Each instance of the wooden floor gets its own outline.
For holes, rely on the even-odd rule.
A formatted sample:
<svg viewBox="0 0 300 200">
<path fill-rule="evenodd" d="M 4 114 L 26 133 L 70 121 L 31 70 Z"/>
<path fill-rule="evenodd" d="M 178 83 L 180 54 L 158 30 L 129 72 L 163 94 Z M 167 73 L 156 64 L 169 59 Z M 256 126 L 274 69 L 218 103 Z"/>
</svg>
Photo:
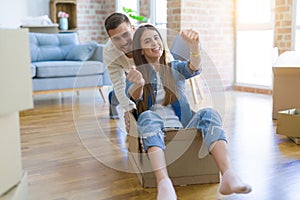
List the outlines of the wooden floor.
<svg viewBox="0 0 300 200">
<path fill-rule="evenodd" d="M 156 196 L 156 188 L 145 189 L 141 187 L 135 174 L 130 172 L 127 161 L 126 136 L 122 119 L 118 120 L 109 120 L 108 115 L 108 103 L 104 103 L 97 91 L 82 91 L 79 96 L 66 93 L 62 96 L 58 94 L 38 95 L 34 96 L 35 109 L 25 111 L 20 114 L 23 169 L 28 172 L 29 186 L 29 200 L 60 200 L 71 199 L 79 200 L 83 199 L 94 200 L 153 200 Z M 229 149 L 233 166 L 244 181 L 252 186 L 253 192 L 246 195 L 240 195 L 222 196 L 218 195 L 218 184 L 212 184 L 181 186 L 175 187 L 179 200 L 212 200 L 219 199 L 238 200 L 242 199 L 253 200 L 300 200 L 299 190 L 300 186 L 300 147 L 284 136 L 276 135 L 276 121 L 272 121 L 272 96 L 266 95 L 238 92 L 227 92 L 219 97 L 220 101 L 205 100 L 199 105 L 191 105 L 196 109 L 200 107 L 212 105 L 219 108 L 224 120 L 224 125 L 229 141 Z"/>
</svg>

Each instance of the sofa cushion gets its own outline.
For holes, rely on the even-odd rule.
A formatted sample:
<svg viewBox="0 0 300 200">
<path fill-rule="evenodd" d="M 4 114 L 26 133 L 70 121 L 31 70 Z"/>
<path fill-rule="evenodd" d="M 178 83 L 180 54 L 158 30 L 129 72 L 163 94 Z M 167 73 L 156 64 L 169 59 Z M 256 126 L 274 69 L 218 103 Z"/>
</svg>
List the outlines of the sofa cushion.
<svg viewBox="0 0 300 200">
<path fill-rule="evenodd" d="M 66 60 L 81 61 L 85 61 L 90 59 L 94 53 L 97 47 L 97 43 L 93 42 L 88 42 L 90 43 L 85 43 L 74 46 L 69 52 L 66 57 Z"/>
<path fill-rule="evenodd" d="M 31 77 L 34 77 L 36 74 L 36 69 L 35 65 L 31 64 L 30 68 L 31 70 Z"/>
<path fill-rule="evenodd" d="M 34 33 L 30 32 L 29 35 L 30 46 L 31 62 L 44 61 L 52 61 L 65 60 L 66 56 L 68 53 L 73 47 L 79 43 L 77 33 L 61 33 L 57 34 L 41 33 Z"/>
<path fill-rule="evenodd" d="M 78 61 L 50 61 L 48 62 L 34 62 L 33 64 L 35 65 L 36 69 L 36 77 L 39 78 L 59 77 L 78 76 L 85 76 L 90 75 L 101 74 L 103 73 L 105 69 L 104 64 L 98 61 L 84 61 L 86 62 Z"/>
<path fill-rule="evenodd" d="M 103 79 L 104 77 L 101 75 L 92 75 L 90 76 L 86 76 L 70 77 L 66 77 L 46 78 L 45 79 L 39 78 L 35 78 L 32 80 L 33 86 L 33 91 L 55 90 L 67 89 L 78 88 L 82 88 L 100 86 L 106 85 Z"/>
</svg>

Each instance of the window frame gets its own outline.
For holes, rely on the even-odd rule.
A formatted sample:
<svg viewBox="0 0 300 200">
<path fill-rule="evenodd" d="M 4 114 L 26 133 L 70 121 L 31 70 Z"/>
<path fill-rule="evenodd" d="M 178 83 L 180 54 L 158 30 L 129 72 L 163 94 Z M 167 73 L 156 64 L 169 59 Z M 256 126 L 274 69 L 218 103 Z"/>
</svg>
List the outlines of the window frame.
<svg viewBox="0 0 300 200">
<path fill-rule="evenodd" d="M 157 1 L 159 0 L 153 0 L 151 1 L 150 2 L 150 14 L 151 12 L 150 19 L 150 23 L 156 25 L 154 26 L 159 26 L 161 28 L 167 28 L 167 19 L 165 23 L 158 23 L 157 20 L 157 16 L 156 18 L 157 12 L 156 14 L 157 10 L 156 7 L 160 4 L 157 4 Z M 167 14 L 167 5 L 166 7 L 166 16 Z M 167 2 L 167 0 L 163 0 L 165 1 L 166 4 Z M 160 2 L 161 4 L 161 1 Z"/>
</svg>

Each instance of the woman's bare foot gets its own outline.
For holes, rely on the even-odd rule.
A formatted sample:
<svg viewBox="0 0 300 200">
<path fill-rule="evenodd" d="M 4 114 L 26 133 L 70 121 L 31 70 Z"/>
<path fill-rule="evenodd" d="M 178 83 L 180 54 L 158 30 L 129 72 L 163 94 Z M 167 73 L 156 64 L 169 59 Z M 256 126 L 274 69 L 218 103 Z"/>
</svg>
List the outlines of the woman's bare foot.
<svg viewBox="0 0 300 200">
<path fill-rule="evenodd" d="M 157 187 L 158 191 L 157 200 L 177 200 L 176 192 L 175 191 L 172 183 L 170 179 L 168 178 L 164 178 L 159 182 Z"/>
<path fill-rule="evenodd" d="M 230 170 L 225 171 L 222 177 L 221 183 L 219 189 L 220 193 L 224 195 L 228 195 L 234 193 L 244 193 L 242 194 L 250 193 L 252 189 L 251 188 L 248 184 L 243 183 L 240 179 L 233 171 L 229 169 Z"/>
</svg>

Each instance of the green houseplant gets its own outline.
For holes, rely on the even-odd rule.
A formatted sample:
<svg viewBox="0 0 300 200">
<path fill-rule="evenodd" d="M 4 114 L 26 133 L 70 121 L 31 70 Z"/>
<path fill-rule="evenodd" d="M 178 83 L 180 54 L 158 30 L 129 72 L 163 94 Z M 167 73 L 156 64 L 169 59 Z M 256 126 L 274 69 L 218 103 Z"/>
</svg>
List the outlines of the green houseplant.
<svg viewBox="0 0 300 200">
<path fill-rule="evenodd" d="M 122 8 L 124 13 L 125 13 L 131 18 L 140 22 L 147 22 L 148 20 L 148 18 L 144 16 L 140 15 L 137 15 L 137 11 L 132 10 L 134 9 L 124 7 Z"/>
</svg>

